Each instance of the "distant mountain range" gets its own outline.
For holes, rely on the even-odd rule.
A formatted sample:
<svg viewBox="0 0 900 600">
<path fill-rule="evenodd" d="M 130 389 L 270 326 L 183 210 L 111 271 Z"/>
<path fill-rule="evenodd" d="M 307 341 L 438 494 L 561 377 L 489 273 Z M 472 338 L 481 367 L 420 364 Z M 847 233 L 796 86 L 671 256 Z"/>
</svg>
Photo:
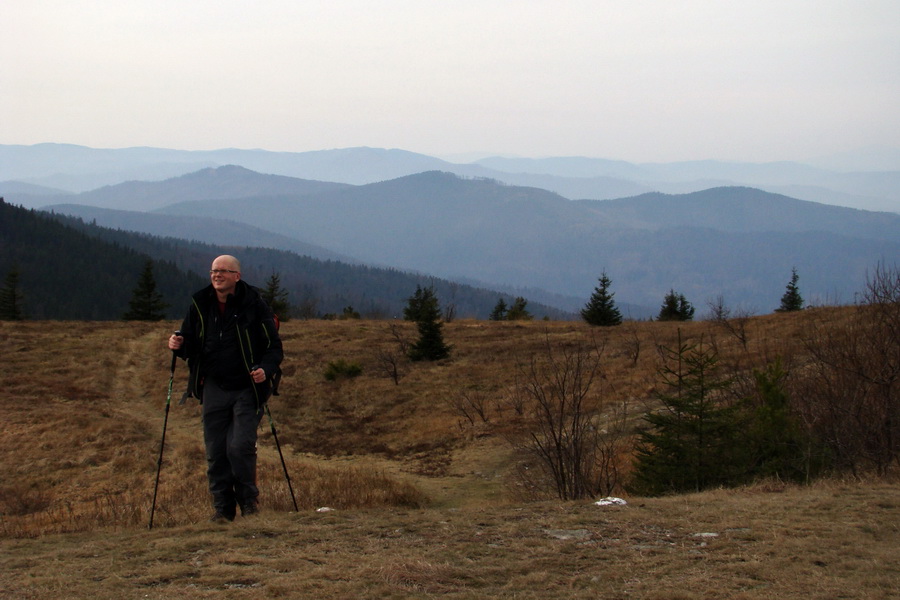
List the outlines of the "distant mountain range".
<svg viewBox="0 0 900 600">
<path fill-rule="evenodd" d="M 21 196 L 18 201 L 29 208 L 41 205 L 38 195 L 83 192 L 128 181 L 160 181 L 212 167 L 238 165 L 260 173 L 318 181 L 362 185 L 435 170 L 471 177 L 486 177 L 511 185 L 542 188 L 572 200 L 607 200 L 654 192 L 681 194 L 717 187 L 751 187 L 815 202 L 862 209 L 900 213 L 900 152 L 882 151 L 878 156 L 842 157 L 839 163 L 822 161 L 818 166 L 794 162 L 754 163 L 707 161 L 649 164 L 581 157 L 562 157 L 535 159 L 494 157 L 463 164 L 398 149 L 354 148 L 295 153 L 232 149 L 205 151 L 183 151 L 154 148 L 98 149 L 63 144 L 40 144 L 29 146 L 0 145 L 0 193 L 10 197 L 14 191 Z M 18 186 L 23 183 L 34 185 L 28 193 Z"/>
<path fill-rule="evenodd" d="M 126 182 L 81 193 L 41 197 L 42 206 L 105 226 L 203 241 L 286 249 L 315 258 L 394 268 L 514 294 L 573 313 L 584 305 L 603 271 L 611 277 L 617 301 L 628 307 L 626 314 L 641 318 L 654 315 L 670 288 L 682 293 L 703 312 L 706 303 L 720 296 L 730 305 L 764 313 L 775 309 L 793 268 L 797 268 L 803 295 L 811 303 L 850 302 L 863 287 L 867 271 L 880 262 L 895 264 L 900 260 L 900 216 L 810 202 L 746 187 L 721 187 L 685 194 L 646 193 L 629 198 L 573 201 L 546 189 L 510 185 L 493 179 L 465 177 L 443 171 L 428 171 L 368 184 L 330 183 L 263 174 L 238 166 L 207 168 L 158 182 Z M 10 193 L 6 200 L 18 203 L 24 194 Z"/>
</svg>

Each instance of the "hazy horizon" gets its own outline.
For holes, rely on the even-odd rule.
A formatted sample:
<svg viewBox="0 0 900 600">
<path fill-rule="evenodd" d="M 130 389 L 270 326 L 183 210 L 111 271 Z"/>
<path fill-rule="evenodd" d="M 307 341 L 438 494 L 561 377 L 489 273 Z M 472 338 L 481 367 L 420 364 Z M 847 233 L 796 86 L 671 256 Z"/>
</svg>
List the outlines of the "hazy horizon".
<svg viewBox="0 0 900 600">
<path fill-rule="evenodd" d="M 6 117 L 0 143 L 22 145 L 55 142 L 99 148 L 152 147 L 191 150 L 234 148 L 295 152 L 354 147 L 397 148 L 437 157 L 488 155 L 532 157 L 581 156 L 642 163 L 715 159 L 747 162 L 802 161 L 870 148 L 897 148 L 900 137 L 900 53 L 897 46 L 900 12 L 888 0 L 870 0 L 849 4 L 832 0 L 817 3 L 764 1 L 742 6 L 695 0 L 675 4 L 532 0 L 519 3 L 465 0 L 443 5 L 396 0 L 373 4 L 354 0 L 309 4 L 265 0 L 252 4 L 199 0 L 190 4 L 142 0 L 79 2 L 10 0 L 0 10 L 6 26 L 0 45 L 7 59 L 0 66 L 0 110 Z"/>
</svg>

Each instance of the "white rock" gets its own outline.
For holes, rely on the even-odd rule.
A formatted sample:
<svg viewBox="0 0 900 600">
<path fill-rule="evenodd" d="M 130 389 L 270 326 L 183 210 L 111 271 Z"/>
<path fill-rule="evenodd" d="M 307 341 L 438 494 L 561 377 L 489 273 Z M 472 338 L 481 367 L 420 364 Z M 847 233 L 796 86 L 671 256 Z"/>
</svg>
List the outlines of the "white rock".
<svg viewBox="0 0 900 600">
<path fill-rule="evenodd" d="M 607 497 L 595 502 L 595 505 L 601 506 L 620 505 L 625 505 L 628 503 L 623 499 L 615 497 Z"/>
</svg>

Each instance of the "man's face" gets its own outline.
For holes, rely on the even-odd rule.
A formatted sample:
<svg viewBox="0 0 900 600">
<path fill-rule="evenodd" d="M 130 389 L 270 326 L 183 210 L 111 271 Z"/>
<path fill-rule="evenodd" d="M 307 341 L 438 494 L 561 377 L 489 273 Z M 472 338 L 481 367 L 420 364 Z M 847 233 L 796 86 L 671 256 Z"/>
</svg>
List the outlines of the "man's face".
<svg viewBox="0 0 900 600">
<path fill-rule="evenodd" d="M 235 263 L 227 258 L 219 257 L 213 261 L 211 268 L 210 279 L 213 287 L 218 294 L 224 296 L 234 293 L 236 284 L 240 279 L 240 274 Z"/>
</svg>

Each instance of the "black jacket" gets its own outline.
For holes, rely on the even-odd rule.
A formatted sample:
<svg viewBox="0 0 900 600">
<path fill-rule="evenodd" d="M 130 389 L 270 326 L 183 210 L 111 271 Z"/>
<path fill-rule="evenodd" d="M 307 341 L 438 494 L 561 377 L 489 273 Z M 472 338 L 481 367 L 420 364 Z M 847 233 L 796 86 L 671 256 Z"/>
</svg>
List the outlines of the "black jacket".
<svg viewBox="0 0 900 600">
<path fill-rule="evenodd" d="M 181 331 L 185 342 L 176 354 L 187 361 L 190 373 L 185 397 L 196 397 L 202 401 L 203 382 L 214 362 L 222 352 L 214 354 L 216 338 L 228 340 L 224 355 L 232 375 L 242 388 L 244 383 L 255 391 L 258 407 L 266 402 L 280 373 L 280 364 L 283 359 L 283 350 L 273 313 L 255 288 L 239 280 L 234 294 L 228 296 L 224 315 L 220 315 L 215 291 L 211 284 L 195 294 L 182 325 Z M 249 373 L 253 366 L 260 366 L 266 372 L 266 380 L 260 384 L 253 383 Z"/>
</svg>

